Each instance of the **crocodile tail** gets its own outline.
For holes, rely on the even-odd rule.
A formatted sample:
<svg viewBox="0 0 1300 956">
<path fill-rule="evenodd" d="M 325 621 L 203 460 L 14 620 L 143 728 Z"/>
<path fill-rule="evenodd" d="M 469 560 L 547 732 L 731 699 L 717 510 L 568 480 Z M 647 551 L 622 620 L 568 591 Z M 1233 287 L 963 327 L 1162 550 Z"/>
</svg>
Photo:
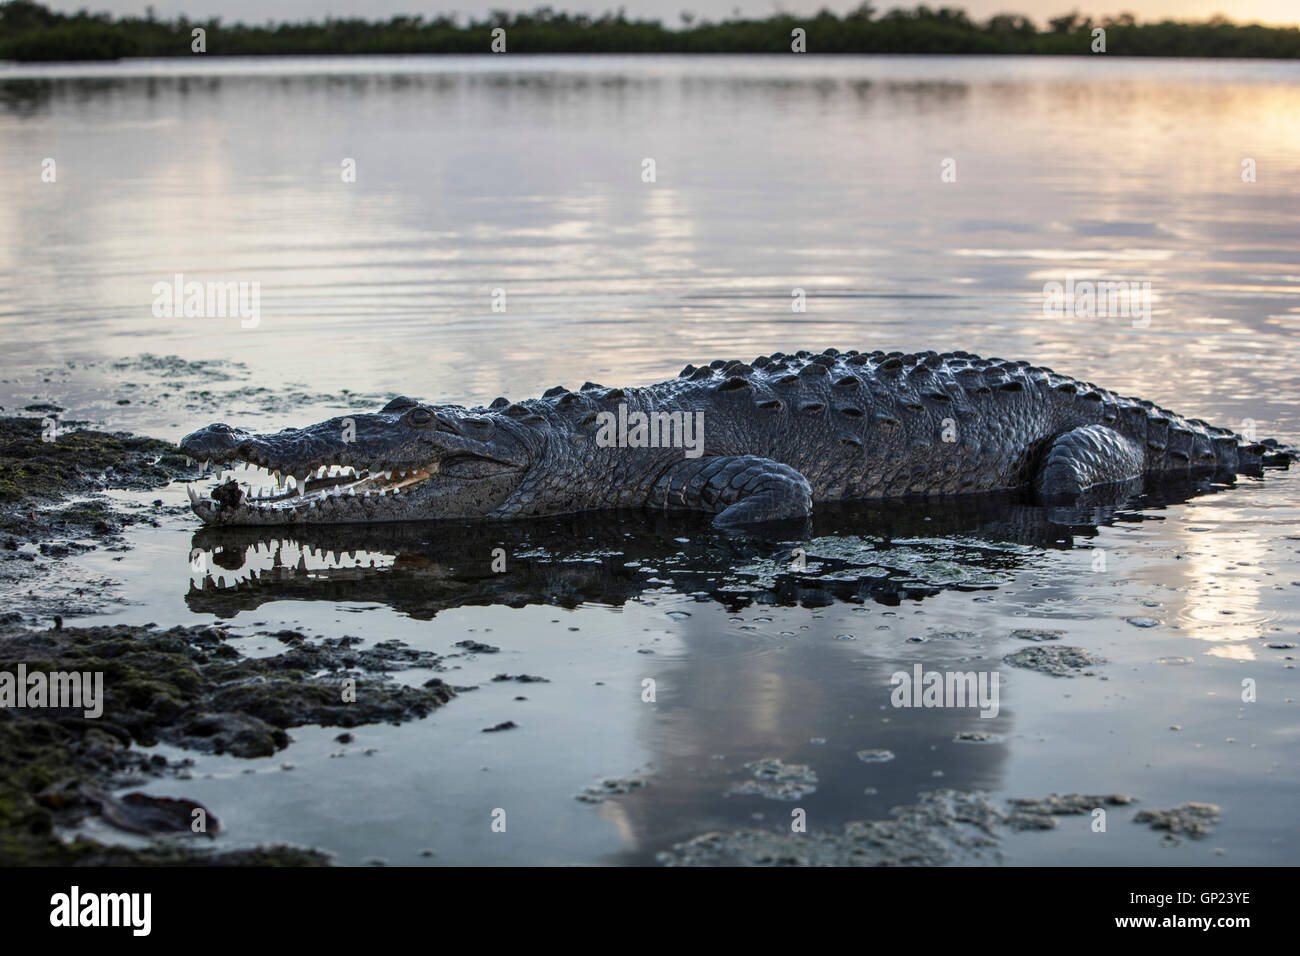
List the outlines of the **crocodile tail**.
<svg viewBox="0 0 1300 956">
<path fill-rule="evenodd" d="M 1300 460 L 1300 449 L 1284 444 L 1273 438 L 1254 440 L 1225 429 L 1212 429 L 1211 439 L 1215 454 L 1214 464 L 1218 469 L 1235 473 L 1252 473 L 1266 467 L 1286 467 L 1293 461 Z"/>
<path fill-rule="evenodd" d="M 1121 399 L 1117 410 L 1121 429 L 1146 445 L 1147 471 L 1171 473 L 1203 469 L 1231 473 L 1253 473 L 1265 467 L 1284 467 L 1300 458 L 1300 450 L 1273 439 L 1255 440 L 1228 429 L 1215 426 L 1199 419 L 1187 419 L 1151 403 Z"/>
<path fill-rule="evenodd" d="M 1268 438 L 1256 443 L 1252 443 L 1252 447 L 1259 446 L 1258 452 L 1262 466 L 1279 467 L 1285 467 L 1291 462 L 1300 460 L 1300 448 L 1284 444 L 1273 438 Z"/>
</svg>

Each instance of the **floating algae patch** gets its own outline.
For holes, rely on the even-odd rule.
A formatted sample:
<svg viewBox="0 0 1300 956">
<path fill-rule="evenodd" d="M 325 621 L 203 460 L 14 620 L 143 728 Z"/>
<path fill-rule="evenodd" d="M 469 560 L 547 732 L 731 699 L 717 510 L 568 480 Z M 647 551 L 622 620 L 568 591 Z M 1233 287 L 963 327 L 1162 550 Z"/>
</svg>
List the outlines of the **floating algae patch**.
<svg viewBox="0 0 1300 956">
<path fill-rule="evenodd" d="M 962 731 L 955 734 L 953 738 L 954 742 L 973 743 L 1002 743 L 1005 739 L 1005 735 L 983 731 Z"/>
<path fill-rule="evenodd" d="M 1041 643 L 1059 640 L 1066 633 L 1058 630 L 1032 629 L 1021 628 L 1012 631 L 1010 636 L 1015 639 L 1030 641 L 1036 643 Z"/>
<path fill-rule="evenodd" d="M 1161 842 L 1169 847 L 1183 844 L 1180 838 L 1183 834 L 1200 840 L 1209 834 L 1213 825 L 1219 822 L 1220 808 L 1214 804 L 1195 802 L 1189 802 L 1174 808 L 1162 810 L 1144 810 L 1135 815 L 1133 823 L 1148 823 L 1152 829 L 1168 831 Z"/>
<path fill-rule="evenodd" d="M 892 751 L 885 749 L 869 749 L 856 752 L 858 759 L 867 763 L 881 763 L 891 761 L 895 759 L 895 755 Z"/>
<path fill-rule="evenodd" d="M 150 353 L 143 353 L 137 356 L 112 362 L 108 368 L 118 372 L 142 372 L 162 381 L 173 382 L 209 382 L 230 381 L 247 377 L 249 373 L 245 363 L 225 360 L 186 360 L 174 355 L 160 356 Z M 88 363 L 91 367 L 96 363 Z"/>
<path fill-rule="evenodd" d="M 876 560 L 858 563 L 814 554 L 810 549 L 805 558 L 806 566 L 792 565 L 787 558 L 765 558 L 733 563 L 722 575 L 717 591 L 724 594 L 753 595 L 756 590 L 787 598 L 799 595 L 798 603 L 813 607 L 837 600 L 882 600 L 886 603 L 896 603 L 901 598 L 916 599 L 937 594 L 944 588 L 975 590 L 993 589 L 1003 583 L 1003 578 L 985 573 L 985 569 L 945 564 L 930 558 L 905 561 L 895 565 Z"/>
<path fill-rule="evenodd" d="M 832 564 L 842 562 L 850 565 L 883 566 L 896 575 L 909 576 L 917 581 L 940 587 L 996 587 L 1010 580 L 1009 568 L 998 568 L 997 556 L 1017 559 L 1033 554 L 1033 549 L 1019 546 L 991 547 L 987 542 L 948 538 L 893 539 L 887 542 L 869 538 L 843 535 L 815 539 L 805 547 L 809 562 L 820 559 Z"/>
<path fill-rule="evenodd" d="M 582 791 L 575 795 L 576 800 L 589 803 L 602 803 L 609 797 L 626 795 L 646 786 L 646 780 L 636 777 L 608 778 L 601 780 L 598 784 L 585 786 Z"/>
<path fill-rule="evenodd" d="M 1096 672 L 1088 669 L 1092 666 L 1107 663 L 1107 659 L 1090 654 L 1081 648 L 1076 647 L 1052 645 L 1034 645 L 1003 657 L 1004 661 L 1015 666 L 1030 669 L 1055 677 L 1093 676 Z"/>
<path fill-rule="evenodd" d="M 359 393 L 355 392 L 325 393 L 312 392 L 302 387 L 293 387 L 274 389 L 258 386 L 244 386 L 218 393 L 206 391 L 186 395 L 186 407 L 195 411 L 223 404 L 228 408 L 231 416 L 248 417 L 280 416 L 308 408 L 326 408 L 335 407 L 351 410 L 375 411 L 387 403 L 388 397 L 375 393 Z"/>
<path fill-rule="evenodd" d="M 1006 818 L 1006 824 L 1016 830 L 1053 829 L 1058 823 L 1057 816 L 1091 814 L 1095 809 L 1110 806 L 1123 806 L 1132 804 L 1137 799 L 1127 794 L 1068 794 L 1064 795 L 1053 794 L 1040 798 L 1013 798 L 1007 801 L 1012 809 Z"/>
<path fill-rule="evenodd" d="M 846 823 L 840 833 L 811 830 L 803 835 L 748 827 L 737 831 L 706 833 L 658 854 L 657 861 L 667 866 L 929 866 L 956 863 L 996 862 L 1000 857 L 996 832 L 1003 815 L 983 794 L 944 790 L 920 794 L 917 804 L 894 808 L 891 819 L 860 821 Z"/>
<path fill-rule="evenodd" d="M 883 580 L 897 576 L 896 570 L 877 564 L 868 564 L 848 566 L 841 564 L 832 565 L 808 555 L 806 567 L 795 570 L 789 561 L 781 558 L 757 560 L 736 564 L 726 570 L 719 592 L 750 593 L 757 589 L 775 590 L 784 582 L 792 580 L 811 585 L 826 582 L 850 583 L 870 578 Z"/>
<path fill-rule="evenodd" d="M 1008 800 L 1010 811 L 1003 811 L 983 793 L 947 789 L 920 793 L 916 803 L 893 808 L 890 819 L 848 822 L 840 832 L 812 830 L 802 834 L 758 828 L 708 832 L 655 855 L 658 862 L 668 866 L 913 866 L 1000 864 L 1004 858 L 999 845 L 1004 831 L 1047 830 L 1057 826 L 1056 815 L 1084 814 L 1099 806 L 1124 806 L 1136 799 L 1123 794 L 1091 795 L 1070 794 Z M 1209 805 L 1189 804 L 1184 807 L 1203 807 Z"/>
<path fill-rule="evenodd" d="M 787 764 L 778 758 L 764 758 L 744 765 L 746 770 L 750 771 L 755 779 L 733 784 L 726 795 L 755 795 L 776 800 L 795 800 L 816 791 L 818 780 L 817 774 L 809 766 L 801 764 Z"/>
<path fill-rule="evenodd" d="M 791 577 L 808 582 L 844 583 L 869 579 L 889 580 L 897 586 L 990 588 L 1002 585 L 1010 578 L 1008 572 L 990 567 L 987 545 L 942 539 L 921 539 L 905 542 L 891 541 L 860 535 L 832 535 L 792 544 L 801 554 L 797 562 L 792 560 L 793 551 L 784 551 L 780 556 L 759 558 L 733 566 L 733 583 L 736 588 L 759 586 L 770 588 Z"/>
<path fill-rule="evenodd" d="M 159 413 L 168 409 L 238 418 L 280 416 L 309 409 L 377 410 L 392 396 L 341 389 L 336 392 L 323 393 L 303 383 L 286 383 L 276 389 L 248 383 L 252 375 L 245 363 L 219 359 L 190 361 L 177 356 L 147 353 L 111 362 L 72 362 L 36 370 L 40 384 L 46 391 L 53 385 L 68 396 L 64 403 L 85 415 L 101 409 L 118 421 L 122 413 L 146 420 L 155 427 L 169 419 L 159 419 Z M 153 409 L 144 413 L 132 410 Z"/>
</svg>

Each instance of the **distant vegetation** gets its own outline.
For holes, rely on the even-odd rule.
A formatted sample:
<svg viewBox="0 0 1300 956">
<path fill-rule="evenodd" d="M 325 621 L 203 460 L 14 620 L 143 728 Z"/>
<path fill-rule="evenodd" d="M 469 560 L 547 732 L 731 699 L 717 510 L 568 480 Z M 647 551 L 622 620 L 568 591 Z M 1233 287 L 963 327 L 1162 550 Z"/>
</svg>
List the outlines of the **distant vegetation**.
<svg viewBox="0 0 1300 956">
<path fill-rule="evenodd" d="M 1042 54 L 1086 55 L 1092 52 L 1094 27 L 1104 27 L 1106 51 L 1116 55 L 1156 56 L 1300 58 L 1300 29 L 1236 24 L 1222 18 L 1196 23 L 1165 21 L 1139 24 L 1128 14 L 1095 22 L 1074 12 L 1052 19 L 1041 29 L 1024 15 L 1004 14 L 979 23 L 953 8 L 876 11 L 868 2 L 842 17 L 826 11 L 804 18 L 781 13 L 765 19 L 710 22 L 683 12 L 679 29 L 655 21 L 629 21 L 621 11 L 596 17 L 558 13 L 546 6 L 528 14 L 495 13 L 482 21 L 460 22 L 448 17 L 401 16 L 381 23 L 349 19 L 260 26 L 222 24 L 219 19 L 162 21 L 153 17 L 113 19 L 109 14 L 59 14 L 28 0 L 0 3 L 0 59 L 31 61 L 112 59 L 130 57 L 192 56 L 192 31 L 200 27 L 207 54 L 227 56 L 262 55 L 488 53 L 492 29 L 504 27 L 508 53 L 789 53 L 795 28 L 806 30 L 806 50 L 811 53 Z"/>
</svg>

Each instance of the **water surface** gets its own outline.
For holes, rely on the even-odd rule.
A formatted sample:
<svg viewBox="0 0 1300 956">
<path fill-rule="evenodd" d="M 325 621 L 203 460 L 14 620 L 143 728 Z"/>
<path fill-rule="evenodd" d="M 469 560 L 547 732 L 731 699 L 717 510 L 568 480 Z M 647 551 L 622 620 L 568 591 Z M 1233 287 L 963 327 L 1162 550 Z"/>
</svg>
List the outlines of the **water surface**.
<svg viewBox="0 0 1300 956">
<path fill-rule="evenodd" d="M 1258 62 L 906 57 L 511 57 L 166 61 L 0 69 L 0 403 L 8 410 L 51 401 L 69 416 L 173 439 L 215 418 L 275 429 L 398 395 L 469 404 L 532 396 L 555 384 L 647 384 L 687 363 L 807 348 L 957 349 L 1036 362 L 1213 422 L 1297 441 L 1300 308 L 1300 64 Z M 809 551 L 848 563 L 792 580 L 777 544 L 739 553 L 698 526 L 582 525 L 497 535 L 525 564 L 508 595 L 473 571 L 493 537 L 376 532 L 359 549 L 379 566 L 331 577 L 349 542 L 305 542 L 312 574 L 237 600 L 191 591 L 190 549 L 227 549 L 231 586 L 261 541 L 211 542 L 181 513 L 128 533 L 129 550 L 69 559 L 69 576 L 114 582 L 97 620 L 230 623 L 239 630 L 397 638 L 448 654 L 469 637 L 501 651 L 450 659 L 453 683 L 481 685 L 421 723 L 364 729 L 344 748 L 329 729 L 299 728 L 287 752 L 264 762 L 204 757 L 174 792 L 206 802 L 222 819 L 229 844 L 284 839 L 325 847 L 346 863 L 646 863 L 661 849 L 712 827 L 786 826 L 792 804 L 727 793 L 761 757 L 811 765 L 820 782 L 800 803 L 816 828 L 876 817 L 932 788 L 985 789 L 997 797 L 1130 792 L 1151 808 L 1208 800 L 1224 808 L 1214 836 L 1171 849 L 1117 810 L 1106 835 L 1071 817 L 1055 831 L 1007 837 L 1008 859 L 1034 863 L 1294 863 L 1297 768 L 1294 650 L 1300 584 L 1294 480 L 1276 474 L 1202 497 L 1144 500 L 1102 521 L 1058 528 L 1025 511 L 914 514 L 904 531 L 865 515 L 813 529 Z M 921 662 L 928 669 L 997 668 L 1004 682 L 1001 714 L 890 708 L 889 673 Z M 260 283 L 261 320 L 155 318 L 152 286 L 174 276 Z M 1150 326 L 1121 317 L 1044 317 L 1043 284 L 1068 278 L 1150 282 Z M 1023 627 L 1049 628 L 1108 661 L 1092 677 L 1054 678 L 1002 664 Z M 586 784 L 635 774 L 649 785 L 595 807 L 573 798 Z M 548 684 L 492 683 L 499 672 L 545 675 Z M 508 810 L 508 834 L 490 832 L 492 809 Z M 868 765 L 856 753 L 888 748 L 896 759 Z M 954 740 L 970 729 L 998 734 L 990 744 Z M 1242 703 L 1241 679 L 1257 681 L 1258 701 Z M 792 290 L 805 290 L 807 312 L 791 312 Z M 40 181 L 44 159 L 56 161 L 57 182 Z M 252 638 L 249 653 L 274 653 L 274 642 Z M 482 734 L 508 718 L 518 730 Z"/>
</svg>

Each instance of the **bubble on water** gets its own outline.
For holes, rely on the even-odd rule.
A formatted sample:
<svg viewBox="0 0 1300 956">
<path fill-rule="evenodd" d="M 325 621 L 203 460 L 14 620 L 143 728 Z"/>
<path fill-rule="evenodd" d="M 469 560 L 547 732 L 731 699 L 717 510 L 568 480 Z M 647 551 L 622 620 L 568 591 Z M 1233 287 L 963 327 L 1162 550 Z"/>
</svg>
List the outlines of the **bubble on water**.
<svg viewBox="0 0 1300 956">
<path fill-rule="evenodd" d="M 867 763 L 881 763 L 890 761 L 895 759 L 895 755 L 892 751 L 885 749 L 865 749 L 857 752 L 858 759 Z"/>
<path fill-rule="evenodd" d="M 968 743 L 1000 743 L 1006 739 L 1003 735 L 995 733 L 983 731 L 960 731 L 954 735 L 953 742 Z"/>
</svg>

